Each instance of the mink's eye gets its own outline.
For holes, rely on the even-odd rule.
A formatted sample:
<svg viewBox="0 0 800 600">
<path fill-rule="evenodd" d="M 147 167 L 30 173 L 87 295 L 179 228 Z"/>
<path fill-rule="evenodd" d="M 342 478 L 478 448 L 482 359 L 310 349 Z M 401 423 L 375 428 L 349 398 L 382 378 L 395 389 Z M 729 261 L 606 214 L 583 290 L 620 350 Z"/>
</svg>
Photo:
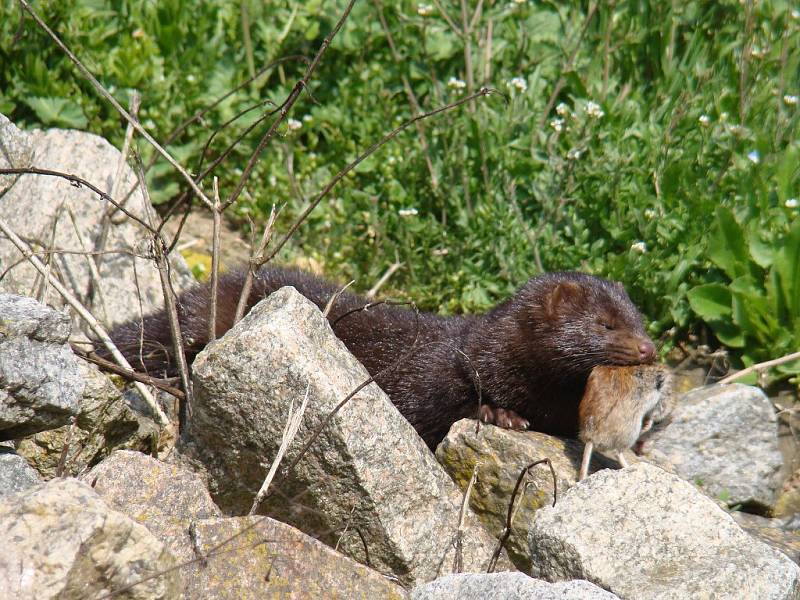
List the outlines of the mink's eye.
<svg viewBox="0 0 800 600">
<path fill-rule="evenodd" d="M 614 325 L 607 321 L 600 321 L 600 324 L 607 330 L 615 330 Z"/>
</svg>

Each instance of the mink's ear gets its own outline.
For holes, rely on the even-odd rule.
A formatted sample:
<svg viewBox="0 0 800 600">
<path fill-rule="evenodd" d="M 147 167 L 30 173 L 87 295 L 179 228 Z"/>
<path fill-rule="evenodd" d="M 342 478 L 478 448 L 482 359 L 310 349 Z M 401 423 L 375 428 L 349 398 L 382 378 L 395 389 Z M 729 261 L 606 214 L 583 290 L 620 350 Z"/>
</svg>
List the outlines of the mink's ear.
<svg viewBox="0 0 800 600">
<path fill-rule="evenodd" d="M 573 282 L 565 281 L 557 284 L 551 291 L 547 300 L 547 306 L 548 314 L 552 316 L 558 314 L 560 307 L 566 304 L 574 303 L 583 298 L 585 290 L 582 286 Z"/>
</svg>

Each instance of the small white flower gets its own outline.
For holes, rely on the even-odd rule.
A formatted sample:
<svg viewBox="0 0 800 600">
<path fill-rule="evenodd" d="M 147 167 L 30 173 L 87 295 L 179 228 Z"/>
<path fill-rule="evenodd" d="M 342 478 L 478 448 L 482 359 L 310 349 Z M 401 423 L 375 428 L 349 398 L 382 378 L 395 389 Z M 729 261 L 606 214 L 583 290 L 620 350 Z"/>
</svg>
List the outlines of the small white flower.
<svg viewBox="0 0 800 600">
<path fill-rule="evenodd" d="M 600 105 L 592 101 L 589 101 L 586 106 L 586 112 L 589 117 L 593 119 L 599 119 L 604 116 L 605 112 L 601 109 Z"/>
<path fill-rule="evenodd" d="M 269 183 L 271 187 L 275 187 L 277 184 L 277 179 L 275 175 L 270 175 L 269 178 Z"/>
<path fill-rule="evenodd" d="M 444 256 L 450 253 L 448 248 L 438 248 L 432 250 L 432 254 L 435 256 Z"/>
<path fill-rule="evenodd" d="M 568 105 L 562 102 L 556 106 L 556 112 L 559 116 L 564 117 L 569 115 L 570 114 L 570 110 Z"/>
<path fill-rule="evenodd" d="M 447 87 L 454 89 L 464 89 L 466 86 L 466 82 L 462 80 L 455 77 L 450 77 L 447 83 Z"/>
<path fill-rule="evenodd" d="M 651 220 L 655 218 L 657 214 L 655 210 L 651 208 L 647 208 L 644 212 L 644 216 L 648 219 Z"/>
<path fill-rule="evenodd" d="M 515 77 L 508 81 L 506 86 L 515 88 L 521 92 L 525 92 L 527 89 L 527 82 L 524 78 L 520 77 Z"/>
<path fill-rule="evenodd" d="M 798 104 L 799 99 L 797 95 L 788 95 L 788 94 L 783 96 L 783 100 L 785 104 L 792 106 L 794 106 Z"/>
<path fill-rule="evenodd" d="M 302 122 L 295 119 L 289 118 L 287 121 L 287 125 L 290 131 L 291 130 L 297 130 L 301 128 L 302 126 Z"/>
<path fill-rule="evenodd" d="M 389 156 L 388 160 L 387 158 L 387 163 L 390 165 L 392 165 L 396 163 L 397 162 L 397 158 L 394 156 Z"/>
<path fill-rule="evenodd" d="M 763 49 L 757 46 L 752 46 L 751 51 L 751 56 L 752 56 L 757 59 L 763 59 L 768 49 Z"/>
<path fill-rule="evenodd" d="M 747 154 L 747 158 L 754 164 L 759 164 L 761 159 L 760 154 L 757 150 L 753 150 Z"/>
<path fill-rule="evenodd" d="M 402 217 L 408 217 L 415 216 L 418 214 L 418 210 L 415 208 L 406 208 L 402 209 L 398 209 L 398 215 Z"/>
<path fill-rule="evenodd" d="M 793 209 L 798 208 L 799 205 L 800 207 L 800 203 L 797 198 L 790 198 L 785 201 L 784 205 L 786 208 Z"/>
<path fill-rule="evenodd" d="M 312 121 L 313 119 L 312 115 L 311 114 L 307 114 L 303 116 L 302 121 L 307 123 Z"/>
<path fill-rule="evenodd" d="M 568 151 L 567 155 L 567 159 L 569 160 L 573 160 L 573 161 L 577 160 L 581 157 L 582 153 L 582 150 L 576 148 L 572 148 Z"/>
<path fill-rule="evenodd" d="M 710 126 L 709 125 L 711 120 L 709 116 L 704 114 L 698 118 L 698 122 L 699 122 L 701 126 L 706 127 Z"/>
<path fill-rule="evenodd" d="M 564 119 L 559 118 L 555 118 L 550 121 L 550 126 L 558 133 L 562 132 L 564 128 Z"/>
<path fill-rule="evenodd" d="M 426 4 L 418 4 L 417 11 L 418 15 L 425 17 L 430 16 L 433 12 L 434 9 L 432 5 Z"/>
<path fill-rule="evenodd" d="M 737 137 L 744 137 L 748 131 L 743 126 L 736 124 L 729 126 L 730 133 Z"/>
<path fill-rule="evenodd" d="M 634 252 L 641 254 L 647 253 L 646 243 L 642 241 L 637 241 L 631 245 L 630 249 Z"/>
<path fill-rule="evenodd" d="M 729 116 L 727 112 L 721 112 L 719 116 L 719 120 L 722 122 L 726 122 L 728 120 Z"/>
<path fill-rule="evenodd" d="M 790 15 L 791 19 L 795 20 L 800 21 L 800 10 L 796 9 L 794 9 L 790 11 Z"/>
<path fill-rule="evenodd" d="M 196 77 L 192 74 L 190 74 L 186 76 L 186 81 L 189 83 L 195 83 L 196 79 Z"/>
</svg>

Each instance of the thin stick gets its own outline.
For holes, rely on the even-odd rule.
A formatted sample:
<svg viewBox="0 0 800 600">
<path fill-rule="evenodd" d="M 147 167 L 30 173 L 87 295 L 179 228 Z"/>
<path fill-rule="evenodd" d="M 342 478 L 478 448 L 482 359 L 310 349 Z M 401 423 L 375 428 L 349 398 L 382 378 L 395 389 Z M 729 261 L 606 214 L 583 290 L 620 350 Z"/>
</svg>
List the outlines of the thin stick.
<svg viewBox="0 0 800 600">
<path fill-rule="evenodd" d="M 800 351 L 798 351 L 782 357 L 759 363 L 750 366 L 724 378 L 718 381 L 716 385 L 727 384 L 744 377 L 754 372 L 759 372 L 767 369 L 776 366 L 797 360 L 800 360 Z"/>
<path fill-rule="evenodd" d="M 294 439 L 299 429 L 308 402 L 310 387 L 310 383 L 308 383 L 304 397 L 299 408 L 295 412 L 293 398 L 290 403 L 288 415 L 279 448 L 266 477 L 260 489 L 255 498 L 248 514 L 253 516 L 266 495 L 270 485 L 284 456 L 286 451 Z"/>
<path fill-rule="evenodd" d="M 374 298 L 382 286 L 390 279 L 393 274 L 403 266 L 403 263 L 396 260 L 389 267 L 369 291 L 366 293 L 366 297 L 370 299 Z"/>
<path fill-rule="evenodd" d="M 164 391 L 181 400 L 185 397 L 183 391 L 173 386 L 169 385 L 168 380 L 159 379 L 136 371 L 125 369 L 113 363 L 79 349 L 73 344 L 72 351 L 84 359 L 98 366 L 101 370 L 110 372 L 131 381 L 140 382 Z"/>
<path fill-rule="evenodd" d="M 186 179 L 192 189 L 208 207 L 212 207 L 211 202 L 191 176 L 147 131 L 139 122 L 122 107 L 119 103 L 103 86 L 38 15 L 26 0 L 18 0 L 24 9 L 78 68 L 85 78 L 90 82 L 97 92 L 109 102 L 136 130 L 146 140 Z"/>
<path fill-rule="evenodd" d="M 87 324 L 107 349 L 121 367 L 133 370 L 125 358 L 120 352 L 103 327 L 99 322 L 55 277 L 48 276 L 50 283 L 53 287 Z M 35 268 L 42 276 L 47 276 L 47 269 L 33 252 L 26 242 L 19 237 L 4 220 L 0 218 L 0 230 Z M 170 421 L 158 405 L 149 390 L 141 382 L 136 382 L 135 386 L 162 426 L 168 425 Z"/>
<path fill-rule="evenodd" d="M 208 337 L 210 342 L 216 339 L 217 310 L 218 298 L 219 276 L 220 236 L 221 220 L 221 206 L 219 192 L 218 178 L 214 175 L 213 180 L 213 196 L 214 200 L 213 209 L 212 258 L 210 304 L 208 323 Z"/>
<path fill-rule="evenodd" d="M 71 208 L 67 205 L 66 210 L 69 216 L 82 251 L 86 253 L 86 261 L 91 277 L 91 283 L 92 289 L 97 291 L 103 313 L 104 321 L 109 323 L 109 313 L 104 291 L 101 277 L 96 263 L 92 256 L 87 249 L 88 245 L 78 225 L 76 216 Z M 100 257 L 100 254 L 95 254 L 96 259 Z"/>
<path fill-rule="evenodd" d="M 355 283 L 355 280 L 352 280 L 344 286 L 333 294 L 328 301 L 322 313 L 325 318 L 327 319 L 331 309 L 342 293 L 346 291 L 348 287 Z"/>
<path fill-rule="evenodd" d="M 477 478 L 477 471 L 478 465 L 477 461 L 473 468 L 473 472 L 463 495 L 459 515 L 459 521 L 454 544 L 455 550 L 453 569 L 453 573 L 461 573 L 463 569 L 463 546 L 464 528 L 469 502 L 474 484 Z"/>
<path fill-rule="evenodd" d="M 264 253 L 271 238 L 274 224 L 279 211 L 273 203 L 269 218 L 264 230 L 258 247 L 254 249 L 249 261 L 250 263 L 245 279 L 239 299 L 234 319 L 234 324 L 239 322 L 243 318 L 245 310 L 247 306 L 252 287 L 253 279 L 256 273 L 265 262 Z"/>
</svg>

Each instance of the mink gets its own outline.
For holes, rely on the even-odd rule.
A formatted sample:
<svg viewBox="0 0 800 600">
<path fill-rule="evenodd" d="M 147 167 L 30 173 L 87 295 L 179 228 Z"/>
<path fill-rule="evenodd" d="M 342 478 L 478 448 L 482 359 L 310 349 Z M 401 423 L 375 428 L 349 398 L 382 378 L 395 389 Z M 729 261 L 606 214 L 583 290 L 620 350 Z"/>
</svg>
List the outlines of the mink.
<svg viewBox="0 0 800 600">
<path fill-rule="evenodd" d="M 627 365 L 653 362 L 656 348 L 643 330 L 642 317 L 620 283 L 576 272 L 554 272 L 533 277 L 512 296 L 484 314 L 445 317 L 385 303 L 363 310 L 371 301 L 347 291 L 338 296 L 327 317 L 335 333 L 372 376 L 431 449 L 435 448 L 456 420 L 475 417 L 507 428 L 526 429 L 575 437 L 578 431 L 578 408 L 591 368 L 605 364 Z M 110 335 L 134 368 L 156 376 L 173 376 L 176 372 L 166 313 L 162 311 L 118 326 Z M 340 287 L 297 269 L 270 267 L 257 272 L 246 310 L 280 287 L 292 286 L 322 309 Z M 210 285 L 195 286 L 178 297 L 179 320 L 189 364 L 207 343 Z M 220 337 L 231 327 L 246 273 L 235 271 L 220 276 L 215 333 Z"/>
<path fill-rule="evenodd" d="M 654 423 L 663 420 L 671 409 L 673 402 L 671 371 L 665 365 L 638 365 L 634 366 L 598 366 L 593 369 L 588 379 L 583 397 L 579 406 L 579 436 L 585 445 L 579 480 L 586 477 L 592 453 L 594 448 L 606 451 L 614 451 L 623 467 L 628 465 L 622 451 L 633 447 L 642 434 L 650 429 Z"/>
</svg>

